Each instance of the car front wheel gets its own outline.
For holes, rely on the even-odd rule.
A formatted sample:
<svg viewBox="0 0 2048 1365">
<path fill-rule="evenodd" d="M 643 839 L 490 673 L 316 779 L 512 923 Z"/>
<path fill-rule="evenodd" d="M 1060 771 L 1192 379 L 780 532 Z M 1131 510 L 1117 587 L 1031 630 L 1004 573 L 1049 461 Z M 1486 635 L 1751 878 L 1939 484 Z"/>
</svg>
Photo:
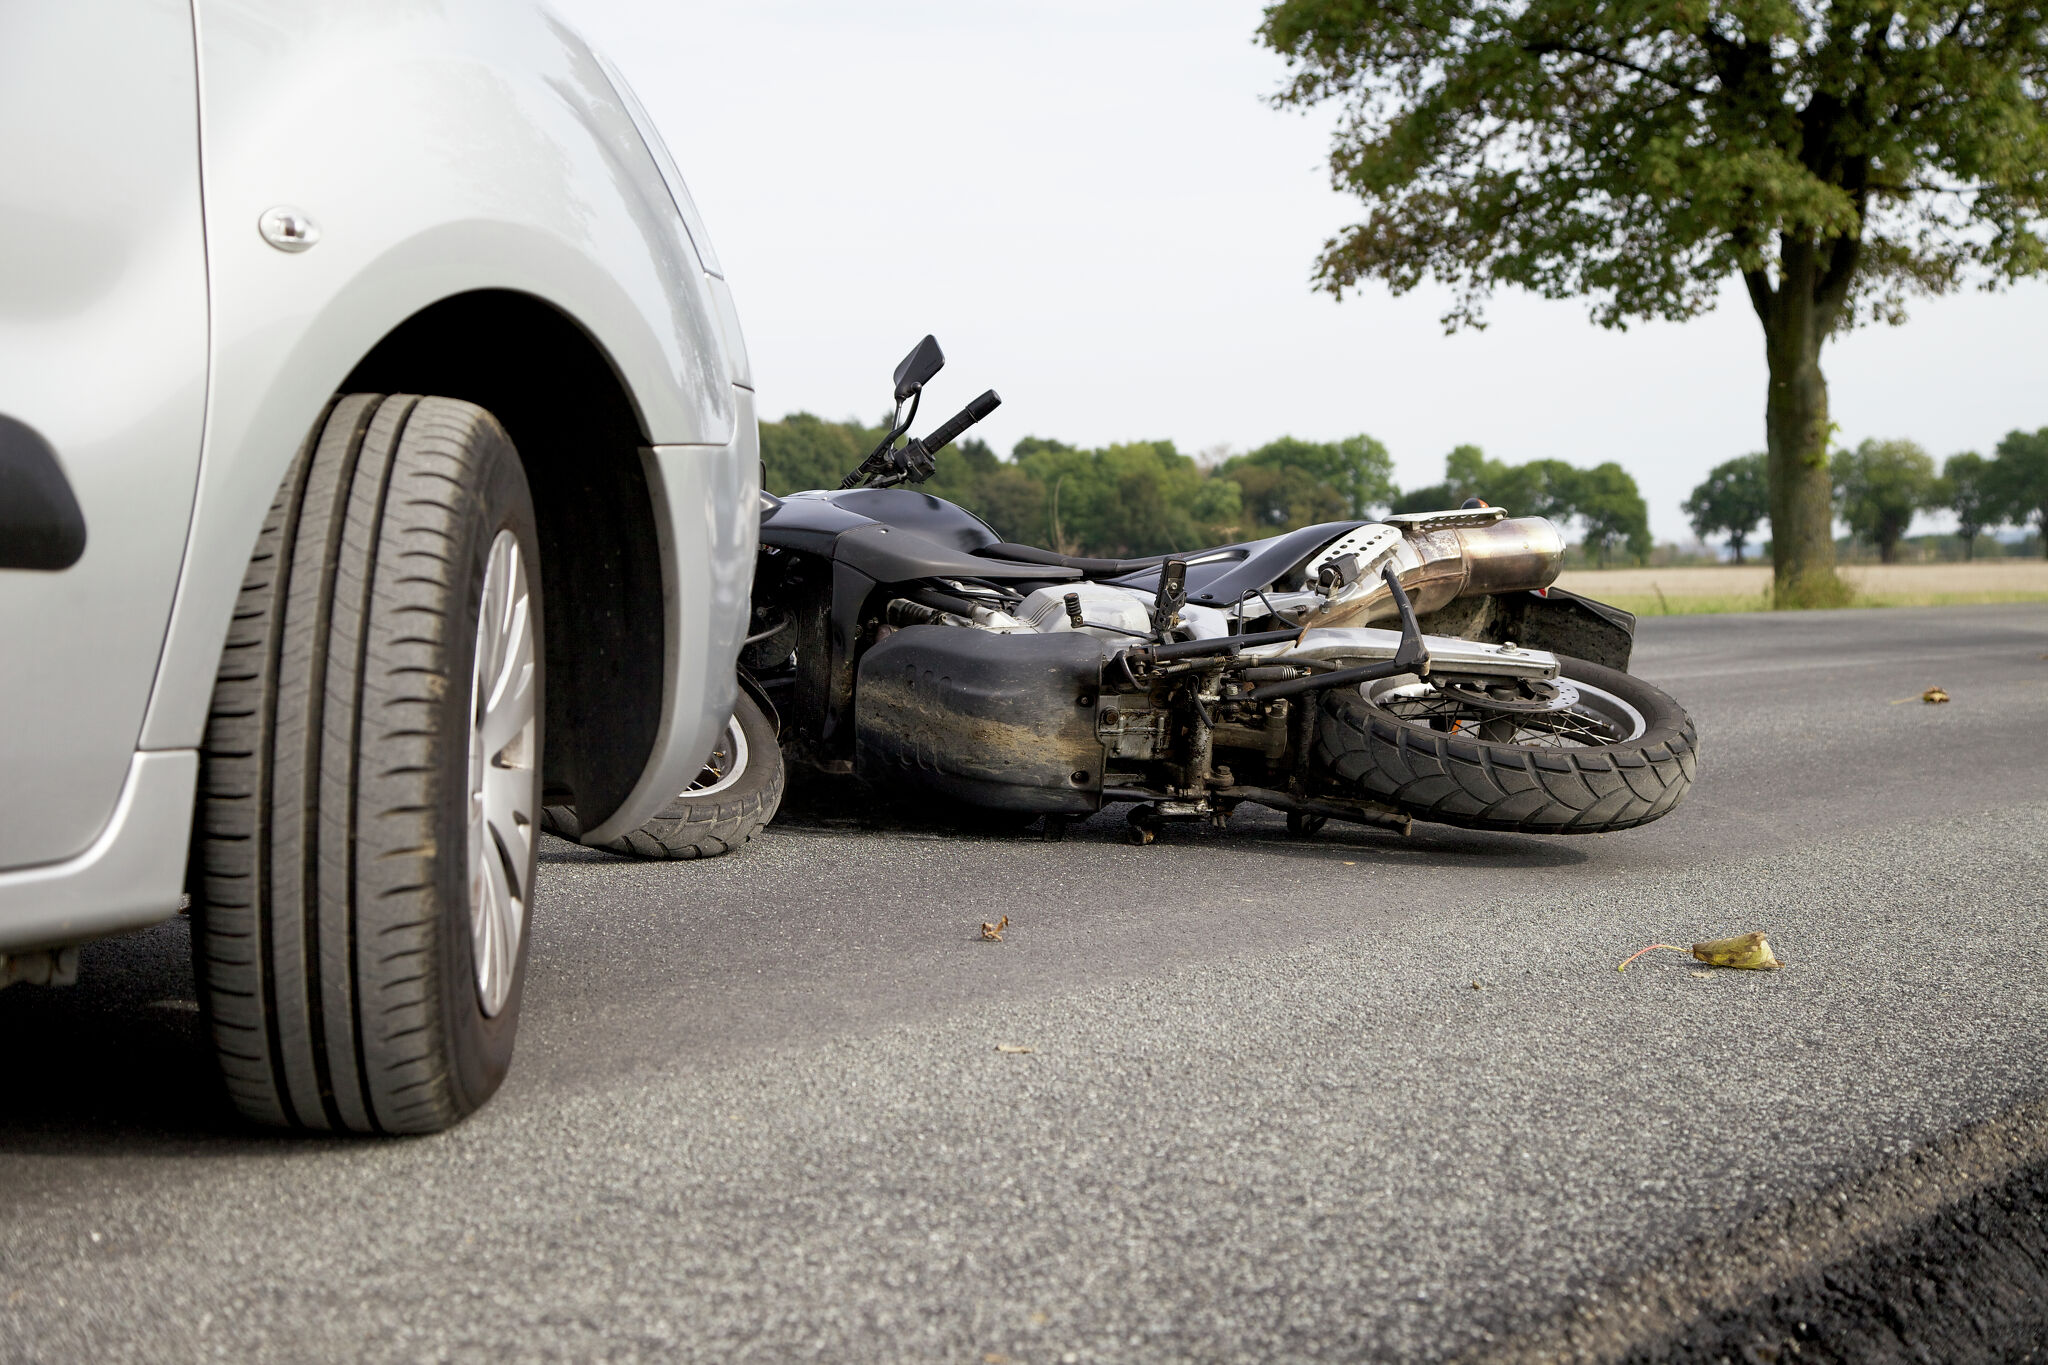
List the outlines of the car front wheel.
<svg viewBox="0 0 2048 1365">
<path fill-rule="evenodd" d="M 363 1132 L 427 1132 L 447 1127 L 485 1103 L 509 1069 L 525 973 L 539 806 L 544 646 L 533 506 L 515 449 L 494 417 L 472 404 L 435 397 L 351 395 L 338 399 L 279 491 L 249 565 L 222 658 L 206 734 L 195 841 L 194 954 L 200 996 L 229 1095 L 244 1116 L 273 1126 Z"/>
</svg>

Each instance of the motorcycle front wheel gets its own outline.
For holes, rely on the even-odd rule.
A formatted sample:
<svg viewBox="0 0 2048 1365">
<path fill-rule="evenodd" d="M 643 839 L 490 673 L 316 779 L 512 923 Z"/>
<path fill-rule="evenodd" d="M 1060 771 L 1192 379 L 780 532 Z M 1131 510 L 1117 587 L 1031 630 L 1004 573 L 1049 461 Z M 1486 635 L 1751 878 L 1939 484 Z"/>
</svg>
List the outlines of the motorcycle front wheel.
<svg viewBox="0 0 2048 1365">
<path fill-rule="evenodd" d="M 650 860 L 676 860 L 717 857 L 739 850 L 774 818 L 784 792 L 785 770 L 774 723 L 750 694 L 740 691 L 732 717 L 698 778 L 652 819 L 603 847 L 613 852 Z M 581 823 L 574 806 L 545 806 L 541 825 L 547 832 L 573 840 L 581 838 Z"/>
<path fill-rule="evenodd" d="M 1476 829 L 1553 834 L 1601 833 L 1642 825 L 1666 815 L 1682 801 L 1697 772 L 1695 724 L 1673 700 L 1638 677 L 1561 655 L 1557 687 L 1538 697 L 1493 698 L 1478 686 L 1405 675 L 1323 693 L 1314 751 L 1322 773 L 1360 795 L 1395 806 L 1418 820 Z"/>
</svg>

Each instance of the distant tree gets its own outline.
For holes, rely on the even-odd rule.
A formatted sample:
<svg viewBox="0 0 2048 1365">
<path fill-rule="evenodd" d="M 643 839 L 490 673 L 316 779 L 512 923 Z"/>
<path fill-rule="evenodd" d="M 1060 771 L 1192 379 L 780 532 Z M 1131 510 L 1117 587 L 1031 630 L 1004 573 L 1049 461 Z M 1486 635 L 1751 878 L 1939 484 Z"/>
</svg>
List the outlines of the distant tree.
<svg viewBox="0 0 2048 1365">
<path fill-rule="evenodd" d="M 2048 33 L 2039 0 L 1925 0 L 1908 6 L 1857 0 L 1702 0 L 1698 3 L 1584 4 L 1558 0 L 1280 0 L 1267 6 L 1259 36 L 1296 70 L 1279 104 L 1339 103 L 1330 159 L 1334 183 L 1364 201 L 1366 218 L 1325 245 L 1317 280 L 1335 294 L 1374 278 L 1403 293 L 1430 276 L 1461 289 L 1445 325 L 1476 325 L 1488 290 L 1512 284 L 1553 298 L 1591 296 L 1599 323 L 1691 318 L 1714 307 L 1726 279 L 1740 276 L 1765 335 L 1774 600 L 1788 606 L 1839 601 L 1830 515 L 1829 409 L 1820 356 L 1825 341 L 1862 320 L 1900 321 L 1908 292 L 1947 293 L 1974 277 L 1991 286 L 2041 271 L 2048 263 Z"/>
<path fill-rule="evenodd" d="M 779 495 L 810 489 L 832 488 L 866 456 L 883 434 L 881 429 L 871 429 L 851 420 L 839 423 L 826 421 L 806 412 L 796 412 L 779 421 L 759 423 L 759 438 L 767 490 Z"/>
<path fill-rule="evenodd" d="M 1841 503 L 1841 516 L 1857 537 L 1875 545 L 1884 564 L 1896 561 L 1897 546 L 1917 510 L 1939 504 L 1939 488 L 1933 462 L 1923 449 L 1912 441 L 1866 439 L 1853 450 L 1837 451 L 1833 463 L 1833 477 Z"/>
<path fill-rule="evenodd" d="M 1565 522 L 1575 515 L 1586 515 L 1584 478 L 1586 473 L 1561 460 L 1543 459 L 1512 466 L 1495 465 L 1489 472 L 1491 491 L 1481 493 L 1490 503 L 1504 507 L 1514 516 L 1535 515 Z M 1633 479 L 1624 474 L 1628 488 L 1632 494 L 1635 487 Z"/>
<path fill-rule="evenodd" d="M 1012 461 L 1021 462 L 1031 455 L 1045 453 L 1057 453 L 1073 451 L 1077 448 L 1056 440 L 1027 435 L 1016 442 L 1012 449 L 1010 457 Z"/>
<path fill-rule="evenodd" d="M 1036 438 L 1027 438 L 1017 446 L 1016 467 L 1047 490 L 1046 539 L 1073 545 L 1091 555 L 1130 556 L 1193 549 L 1215 542 L 1224 528 L 1242 521 L 1238 485 L 1205 472 L 1191 457 L 1179 453 L 1170 441 L 1134 442 L 1087 451 Z"/>
<path fill-rule="evenodd" d="M 1050 544 L 1047 490 L 1022 470 L 1007 462 L 977 480 L 968 497 L 956 500 L 982 516 L 1004 541 L 1024 544 Z"/>
<path fill-rule="evenodd" d="M 941 450 L 936 459 L 936 474 L 920 488 L 927 493 L 952 501 L 980 515 L 1004 540 L 1032 542 L 1044 536 L 1046 512 L 1045 490 L 979 440 L 971 438 Z"/>
<path fill-rule="evenodd" d="M 1001 462 L 999 457 L 981 438 L 969 437 L 949 445 L 941 454 L 956 453 L 967 466 L 978 473 L 992 472 Z"/>
<path fill-rule="evenodd" d="M 1395 511 L 1431 511 L 1457 507 L 1474 496 L 1515 516 L 1544 516 L 1560 523 L 1578 519 L 1585 525 L 1588 549 L 1606 563 L 1616 543 L 1625 545 L 1631 558 L 1646 559 L 1652 549 L 1646 507 L 1634 478 L 1611 461 L 1592 469 L 1578 469 L 1560 460 L 1537 460 L 1514 466 L 1489 459 L 1477 445 L 1459 445 L 1446 456 L 1446 481 L 1400 495 L 1394 501 Z"/>
<path fill-rule="evenodd" d="M 2044 555 L 2048 557 L 2048 426 L 2030 434 L 2015 430 L 2002 439 L 1997 449 L 1994 465 L 1994 483 L 2005 518 L 2023 527 L 2031 520 L 2040 532 Z"/>
<path fill-rule="evenodd" d="M 1993 473 L 1994 465 L 1975 452 L 1961 452 L 1951 456 L 1944 462 L 1939 490 L 1941 498 L 1956 515 L 1965 558 L 1974 559 L 1974 541 L 1987 528 L 2007 519 Z"/>
<path fill-rule="evenodd" d="M 1335 517 L 1365 518 L 1374 509 L 1387 506 L 1396 495 L 1390 455 L 1383 443 L 1362 433 L 1336 442 L 1320 443 L 1285 437 L 1223 462 L 1218 471 L 1225 478 L 1237 479 L 1241 471 L 1254 468 L 1295 471 L 1336 491 L 1341 503 Z M 1293 489 L 1302 487 L 1299 478 L 1288 483 Z"/>
<path fill-rule="evenodd" d="M 1234 461 L 1219 472 L 1219 476 L 1237 484 L 1249 534 L 1259 535 L 1347 518 L 1351 513 L 1346 498 L 1335 488 L 1299 467 L 1244 464 Z"/>
<path fill-rule="evenodd" d="M 1437 511 L 1458 508 L 1465 496 L 1457 493 L 1449 482 L 1419 487 L 1399 493 L 1392 501 L 1390 510 L 1397 514 Z"/>
<path fill-rule="evenodd" d="M 1687 496 L 1682 506 L 1696 534 L 1704 541 L 1718 534 L 1727 538 L 1737 565 L 1743 563 L 1743 547 L 1768 514 L 1768 454 L 1760 452 L 1729 460 L 1711 469 L 1706 479 Z"/>
<path fill-rule="evenodd" d="M 1630 558 L 1639 563 L 1647 560 L 1653 548 L 1645 502 L 1633 477 L 1618 464 L 1610 461 L 1586 470 L 1574 470 L 1571 482 L 1571 509 L 1584 523 L 1586 547 L 1605 568 L 1616 544 L 1624 545 Z"/>
<path fill-rule="evenodd" d="M 1455 447 L 1446 457 L 1446 485 L 1453 496 L 1449 506 L 1456 506 L 1473 497 L 1506 510 L 1513 516 L 1542 516 L 1561 521 L 1574 516 L 1575 481 L 1582 472 L 1561 460 L 1548 459 L 1510 465 L 1487 458 L 1480 447 L 1468 444 Z"/>
</svg>

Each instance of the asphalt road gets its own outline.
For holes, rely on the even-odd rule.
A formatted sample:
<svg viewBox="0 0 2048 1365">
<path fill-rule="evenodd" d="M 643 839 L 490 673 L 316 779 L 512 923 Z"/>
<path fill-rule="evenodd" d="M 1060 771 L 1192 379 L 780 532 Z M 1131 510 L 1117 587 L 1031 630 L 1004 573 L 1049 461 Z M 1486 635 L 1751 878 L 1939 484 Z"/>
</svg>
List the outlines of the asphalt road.
<svg viewBox="0 0 2048 1365">
<path fill-rule="evenodd" d="M 1698 718 L 1702 775 L 1687 805 L 1645 830 L 1573 840 L 1418 830 L 1408 839 L 1362 831 L 1289 842 L 1276 818 L 1131 848 L 1102 816 L 1058 844 L 821 823 L 772 830 L 742 856 L 698 865 L 636 865 L 549 843 L 518 1063 L 498 1099 L 455 1133 L 408 1141 L 281 1140 L 239 1129 L 218 1110 L 198 1034 L 182 923 L 87 950 L 80 986 L 0 993 L 0 1359 L 916 1359 L 998 1361 L 1535 1358 L 1585 1323 L 1608 1322 L 1575 1350 L 1637 1351 L 1663 1320 L 1624 1321 L 1652 1274 L 1679 1300 L 1729 1265 L 1730 1248 L 1789 1247 L 1899 1220 L 2040 1151 L 2048 1090 L 2048 606 L 1646 620 L 1635 665 Z M 1675 953 L 1613 969 L 1634 948 L 1767 929 L 1786 970 L 1702 975 Z M 980 942 L 979 922 L 1008 913 L 1007 942 Z"/>
</svg>

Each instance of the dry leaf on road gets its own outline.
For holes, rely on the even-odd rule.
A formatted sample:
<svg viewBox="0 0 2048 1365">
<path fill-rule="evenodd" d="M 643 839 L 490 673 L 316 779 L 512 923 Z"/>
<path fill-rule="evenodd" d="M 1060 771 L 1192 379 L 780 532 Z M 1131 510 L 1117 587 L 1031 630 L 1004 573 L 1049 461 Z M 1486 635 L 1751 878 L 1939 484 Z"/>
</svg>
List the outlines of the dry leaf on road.
<svg viewBox="0 0 2048 1365">
<path fill-rule="evenodd" d="M 1661 949 L 1690 953 L 1694 958 L 1710 966 L 1749 970 L 1773 970 L 1785 965 L 1773 953 L 1766 936 L 1761 930 L 1726 939 L 1694 943 L 1688 948 L 1655 942 L 1627 958 L 1616 969 L 1624 972 L 1627 965 L 1652 950 Z"/>
<path fill-rule="evenodd" d="M 983 922 L 981 926 L 981 937 L 986 940 L 999 942 L 1003 941 L 1003 933 L 1008 926 L 1009 922 L 1007 915 L 1003 915 L 997 922 Z"/>
<path fill-rule="evenodd" d="M 1784 965 L 1773 953 L 1764 932 L 1757 931 L 1748 934 L 1721 940 L 1692 944 L 1691 951 L 1695 958 L 1712 966 L 1754 970 L 1774 970 Z"/>
<path fill-rule="evenodd" d="M 1888 705 L 1906 704 L 1918 700 L 1926 704 L 1945 704 L 1951 699 L 1944 689 L 1937 685 L 1929 688 L 1915 697 L 1893 699 Z"/>
</svg>

